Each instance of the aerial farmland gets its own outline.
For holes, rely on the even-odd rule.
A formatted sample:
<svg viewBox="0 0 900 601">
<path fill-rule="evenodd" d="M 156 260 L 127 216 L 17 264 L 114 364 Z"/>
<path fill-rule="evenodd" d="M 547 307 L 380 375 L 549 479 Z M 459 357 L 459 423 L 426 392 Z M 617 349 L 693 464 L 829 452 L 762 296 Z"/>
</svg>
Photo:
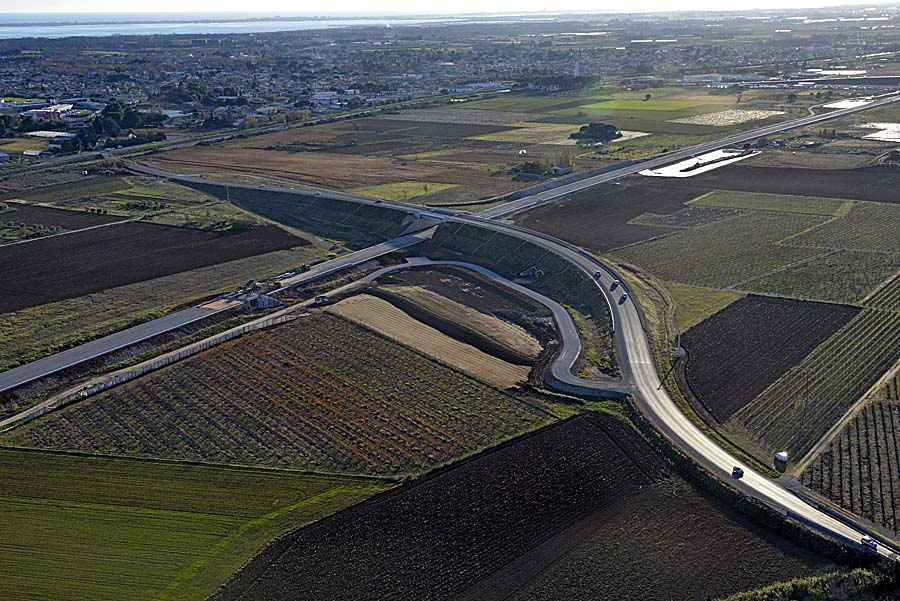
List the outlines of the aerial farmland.
<svg viewBox="0 0 900 601">
<path fill-rule="evenodd" d="M 872 601 L 900 599 L 900 27 L 900 10 L 888 5 L 712 11 L 675 3 L 667 13 L 568 14 L 497 5 L 498 15 L 283 18 L 264 0 L 245 15 L 142 16 L 0 16 L 0 601 L 286 601 L 290 600 L 591 601 Z"/>
</svg>

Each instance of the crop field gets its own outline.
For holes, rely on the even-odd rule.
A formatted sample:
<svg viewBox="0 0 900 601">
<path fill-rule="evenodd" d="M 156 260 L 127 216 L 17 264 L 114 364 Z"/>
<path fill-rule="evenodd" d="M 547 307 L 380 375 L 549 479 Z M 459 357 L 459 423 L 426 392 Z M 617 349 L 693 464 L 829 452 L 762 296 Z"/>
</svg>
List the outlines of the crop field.
<svg viewBox="0 0 900 601">
<path fill-rule="evenodd" d="M 431 193 L 439 192 L 457 187 L 458 184 L 447 184 L 432 182 L 403 181 L 373 186 L 367 186 L 356 188 L 351 188 L 350 192 L 361 195 L 372 196 L 389 200 L 404 202 L 422 196 L 427 196 Z"/>
<path fill-rule="evenodd" d="M 512 119 L 517 122 L 530 116 L 454 109 L 434 109 L 401 113 L 386 119 L 364 119 L 307 128 L 300 128 L 199 148 L 162 153 L 146 159 L 147 164 L 179 172 L 204 173 L 217 177 L 238 173 L 323 188 L 358 191 L 394 200 L 417 198 L 428 203 L 445 204 L 498 196 L 527 184 L 514 180 L 508 169 L 521 161 L 522 141 L 475 139 L 505 131 L 516 132 L 515 128 L 480 122 Z M 552 148 L 526 141 L 530 159 L 539 160 L 553 153 Z M 455 153 L 454 160 L 446 160 L 434 154 L 447 151 Z M 578 128 L 568 126 L 565 133 L 555 137 L 565 138 Z M 463 123 L 445 120 L 466 118 Z"/>
<path fill-rule="evenodd" d="M 512 364 L 446 334 L 416 319 L 386 300 L 372 296 L 362 294 L 345 299 L 328 310 L 374 330 L 383 335 L 500 388 L 513 388 L 527 380 L 530 369 L 523 365 Z"/>
<path fill-rule="evenodd" d="M 725 423 L 732 415 L 750 402 L 855 316 L 860 310 L 850 307 L 755 296 L 749 296 L 731 304 L 687 332 L 681 341 L 688 354 L 685 375 L 689 387 L 703 407 L 721 423 Z"/>
<path fill-rule="evenodd" d="M 900 372 L 887 382 L 881 392 L 881 396 L 885 399 L 896 401 L 900 401 Z"/>
<path fill-rule="evenodd" d="M 60 207 L 80 210 L 93 209 L 101 209 L 113 214 L 134 217 L 141 217 L 176 210 L 188 210 L 211 204 L 211 199 L 196 190 L 167 181 L 140 177 L 118 178 L 125 186 L 97 194 L 81 195 L 75 187 L 75 193 L 55 200 L 53 204 Z"/>
<path fill-rule="evenodd" d="M 390 116 L 392 120 L 404 121 L 483 125 L 500 126 L 508 125 L 537 118 L 536 115 L 524 112 L 507 111 L 494 109 L 484 110 L 473 108 L 474 104 L 464 108 L 437 108 L 421 109 L 405 111 L 399 114 Z"/>
<path fill-rule="evenodd" d="M 12 245 L 0 247 L 0 262 L 7 266 L 3 282 L 4 294 L 0 303 L 0 312 L 9 312 L 93 293 L 112 288 L 268 252 L 300 246 L 304 241 L 274 226 L 266 226 L 235 234 L 223 234 L 144 223 L 127 223 Z"/>
<path fill-rule="evenodd" d="M 803 234 L 796 236 L 788 242 L 793 245 L 804 245 L 814 247 L 893 253 L 897 253 L 900 248 L 900 205 L 877 203 L 855 203 L 846 216 L 832 221 Z"/>
<path fill-rule="evenodd" d="M 523 327 L 483 312 L 422 287 L 393 285 L 379 287 L 369 291 L 402 310 L 412 317 L 454 338 L 472 345 L 489 354 L 513 363 L 527 365 L 533 364 L 542 350 L 540 342 Z"/>
<path fill-rule="evenodd" d="M 87 198 L 113 192 L 127 188 L 133 184 L 126 178 L 111 176 L 91 176 L 58 183 L 32 187 L 23 191 L 11 191 L 0 195 L 0 200 L 17 199 L 33 202 L 54 203 L 80 198 Z"/>
<path fill-rule="evenodd" d="M 897 401 L 877 400 L 867 404 L 844 428 L 802 473 L 801 480 L 807 486 L 823 494 L 845 509 L 874 521 L 895 532 L 900 531 L 900 405 Z"/>
<path fill-rule="evenodd" d="M 96 338 L 163 315 L 170 310 L 181 307 L 218 293 L 236 289 L 249 280 L 269 278 L 321 259 L 324 253 L 317 247 L 309 245 L 287 250 L 277 251 L 144 281 L 74 298 L 0 314 L 0 370 L 5 370 Z"/>
<path fill-rule="evenodd" d="M 787 449 L 794 457 L 802 457 L 854 403 L 900 360 L 900 312 L 865 309 L 814 350 L 802 361 L 767 388 L 763 393 L 732 416 L 728 423 L 741 429 L 766 448 L 774 451 Z"/>
<path fill-rule="evenodd" d="M 793 196 L 816 197 L 889 203 L 900 203 L 896 190 L 900 185 L 900 173 L 880 173 L 875 177 L 864 169 L 808 169 L 797 167 L 769 167 L 750 165 L 731 165 L 679 180 L 669 181 L 672 187 L 699 187 L 707 190 L 725 190 Z"/>
<path fill-rule="evenodd" d="M 453 106 L 400 111 L 379 116 L 309 127 L 297 127 L 275 133 L 232 140 L 206 147 L 174 150 L 141 159 L 149 165 L 182 173 L 201 173 L 216 178 L 243 176 L 332 189 L 347 190 L 369 187 L 386 198 L 397 199 L 395 184 L 407 182 L 430 182 L 429 193 L 415 196 L 427 204 L 451 204 L 500 196 L 528 184 L 514 179 L 508 169 L 524 160 L 520 152 L 525 149 L 529 160 L 553 159 L 562 147 L 575 144 L 568 136 L 588 121 L 610 121 L 629 134 L 617 141 L 613 149 L 617 158 L 631 158 L 695 143 L 723 131 L 721 126 L 669 122 L 676 119 L 734 110 L 739 100 L 736 95 L 670 88 L 636 92 L 596 89 L 583 96 L 541 98 L 529 96 L 495 98 Z M 575 161 L 576 169 L 595 167 L 593 152 Z M 433 153 L 446 152 L 460 153 L 452 161 L 442 160 Z M 644 93 L 652 93 L 653 99 L 644 101 Z M 768 107 L 747 106 L 749 111 Z"/>
<path fill-rule="evenodd" d="M 563 200 L 541 206 L 513 217 L 515 224 L 560 237 L 578 245 L 596 251 L 603 252 L 678 231 L 677 229 L 635 224 L 631 221 L 644 214 L 667 215 L 683 209 L 686 202 L 705 192 L 700 188 L 673 188 L 669 183 L 649 182 L 652 178 L 627 178 L 619 185 L 603 184 L 575 194 Z"/>
<path fill-rule="evenodd" d="M 567 533 L 539 547 L 528 555 L 540 554 L 545 547 L 563 542 L 558 539 L 581 537 L 581 541 L 556 562 L 539 572 L 517 561 L 477 587 L 477 593 L 463 597 L 468 601 L 592 601 L 600 599 L 701 600 L 756 586 L 760 583 L 817 571 L 822 564 L 808 554 L 780 541 L 759 536 L 754 525 L 729 512 L 678 480 L 667 480 L 645 489 L 580 522 L 575 533 Z M 659 541 L 678 541 L 678 553 Z M 506 585 L 509 589 L 501 593 L 495 583 Z M 504 594 L 511 589 L 517 591 L 511 595 Z M 741 572 L 736 566 L 748 568 Z"/>
<path fill-rule="evenodd" d="M 517 143 L 524 144 L 542 144 L 573 145 L 577 142 L 568 137 L 578 129 L 570 125 L 560 125 L 534 122 L 511 124 L 515 129 L 476 136 L 471 139 Z"/>
<path fill-rule="evenodd" d="M 664 284 L 676 307 L 675 315 L 676 325 L 680 331 L 685 331 L 709 317 L 717 313 L 739 299 L 743 298 L 742 294 L 736 292 L 724 290 L 713 290 L 678 284 Z"/>
<path fill-rule="evenodd" d="M 900 274 L 892 279 L 865 301 L 865 305 L 872 308 L 897 311 L 900 310 Z"/>
<path fill-rule="evenodd" d="M 788 213 L 753 212 L 749 214 L 678 232 L 657 240 L 653 240 L 616 251 L 616 255 L 650 271 L 667 281 L 719 288 L 737 285 L 744 281 L 821 253 L 818 249 L 789 246 L 777 244 L 786 238 L 823 223 L 825 217 Z"/>
<path fill-rule="evenodd" d="M 728 110 L 672 120 L 672 122 L 677 123 L 723 127 L 736 125 L 754 121 L 761 121 L 784 114 L 780 111 L 752 110 L 730 109 Z"/>
<path fill-rule="evenodd" d="M 880 285 L 900 271 L 900 253 L 865 252 L 849 250 L 829 253 L 786 269 L 778 271 L 747 283 L 744 287 L 755 292 L 789 296 L 804 299 L 830 302 L 871 305 L 863 301 Z M 895 227 L 900 227 L 900 221 L 896 221 Z"/>
<path fill-rule="evenodd" d="M 526 590 L 530 599 L 547 580 L 548 571 L 567 585 L 556 589 L 568 598 L 585 599 L 620 598 L 603 595 L 604 591 L 634 591 L 634 597 L 652 601 L 676 598 L 702 598 L 817 570 L 823 562 L 747 525 L 679 483 L 674 485 L 665 465 L 630 426 L 603 414 L 582 415 L 504 446 L 406 488 L 390 492 L 279 540 L 244 568 L 215 601 L 402 599 L 508 599 L 510 591 Z"/>
<path fill-rule="evenodd" d="M 256 470 L 17 451 L 0 449 L 0 478 L 4 483 L 0 498 L 0 527 L 4 534 L 0 549 L 0 596 L 6 601 L 26 601 L 40 598 L 73 601 L 163 600 L 202 601 L 272 538 L 323 517 L 387 488 L 387 484 L 378 480 L 315 476 L 283 471 Z"/>
<path fill-rule="evenodd" d="M 0 243 L 17 242 L 23 240 L 32 240 L 36 238 L 92 227 L 121 220 L 121 218 L 84 212 L 68 211 L 20 203 L 4 202 L 5 208 L 0 207 Z"/>
<path fill-rule="evenodd" d="M 544 410 L 458 372 L 345 319 L 323 312 L 270 330 L 254 333 L 29 423 L 7 434 L 7 442 L 19 445 L 126 455 L 240 464 L 265 465 L 330 472 L 394 474 L 407 474 L 426 470 L 550 421 L 552 417 Z"/>
<path fill-rule="evenodd" d="M 745 214 L 742 210 L 701 206 L 688 206 L 673 213 L 660 215 L 651 213 L 645 213 L 631 220 L 628 225 L 643 225 L 668 228 L 690 228 L 713 223 Z"/>
<path fill-rule="evenodd" d="M 834 217 L 849 210 L 850 206 L 849 202 L 833 198 L 798 196 L 775 194 L 715 190 L 690 201 L 691 206 L 715 207 L 775 212 L 798 213 Z"/>
<path fill-rule="evenodd" d="M 252 213 L 282 224 L 337 242 L 354 250 L 364 248 L 398 236 L 406 228 L 403 224 L 409 213 L 383 207 L 340 201 L 317 197 L 249 189 L 233 188 L 227 195 L 234 204 Z M 224 198 L 227 194 L 220 186 L 197 185 L 202 191 Z"/>
</svg>

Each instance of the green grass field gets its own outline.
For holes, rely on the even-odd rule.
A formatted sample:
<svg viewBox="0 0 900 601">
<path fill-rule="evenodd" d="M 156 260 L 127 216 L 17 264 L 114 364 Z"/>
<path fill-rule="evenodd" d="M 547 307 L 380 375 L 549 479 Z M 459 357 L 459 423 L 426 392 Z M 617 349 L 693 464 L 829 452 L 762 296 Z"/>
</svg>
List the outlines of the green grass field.
<svg viewBox="0 0 900 601">
<path fill-rule="evenodd" d="M 456 188 L 458 184 L 439 183 L 435 182 L 409 181 L 400 181 L 379 185 L 354 188 L 348 191 L 357 194 L 366 195 L 393 201 L 405 201 L 413 198 L 430 195 L 445 190 Z"/>
<path fill-rule="evenodd" d="M 4 449 L 0 451 L 0 529 L 4 533 L 0 548 L 0 598 L 9 601 L 49 599 L 72 601 L 169 600 L 202 601 L 271 539 L 355 503 L 388 487 L 383 481 L 307 475 L 297 472 L 283 472 L 30 452 Z"/>
<path fill-rule="evenodd" d="M 21 153 L 27 150 L 45 150 L 48 144 L 47 140 L 38 138 L 6 138 L 0 140 L 0 152 L 11 153 Z"/>
<path fill-rule="evenodd" d="M 665 284 L 666 289 L 674 301 L 676 307 L 675 314 L 676 325 L 682 332 L 686 330 L 723 309 L 744 296 L 740 293 L 724 290 L 714 290 L 679 284 Z"/>
<path fill-rule="evenodd" d="M 832 216 L 837 216 L 848 213 L 852 206 L 852 202 L 838 199 L 774 194 L 715 190 L 690 201 L 691 205 L 777 212 Z"/>
</svg>

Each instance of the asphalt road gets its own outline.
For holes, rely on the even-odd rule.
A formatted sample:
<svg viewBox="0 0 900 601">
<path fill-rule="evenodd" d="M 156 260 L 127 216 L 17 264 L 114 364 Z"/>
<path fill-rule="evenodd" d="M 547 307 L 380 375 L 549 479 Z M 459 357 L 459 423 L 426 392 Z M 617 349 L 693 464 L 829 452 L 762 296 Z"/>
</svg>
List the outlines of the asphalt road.
<svg viewBox="0 0 900 601">
<path fill-rule="evenodd" d="M 745 472 L 744 478 L 733 483 L 746 494 L 778 508 L 834 537 L 857 545 L 864 533 L 854 529 L 811 506 L 773 480 L 752 470 L 722 449 L 694 425 L 677 406 L 660 383 L 655 363 L 637 306 L 631 298 L 621 302 L 625 284 L 614 286 L 615 274 L 598 262 L 576 251 L 543 238 L 537 238 L 530 241 L 562 255 L 589 273 L 600 270 L 603 275 L 596 282 L 600 292 L 613 300 L 613 314 L 617 327 L 617 341 L 623 341 L 619 348 L 624 377 L 622 383 L 617 385 L 578 378 L 571 373 L 571 368 L 581 351 L 582 344 L 576 328 L 568 312 L 555 301 L 530 289 L 513 282 L 483 267 L 469 263 L 453 261 L 433 261 L 422 258 L 413 259 L 409 264 L 388 267 L 367 276 L 368 282 L 392 271 L 430 265 L 453 265 L 474 271 L 545 305 L 552 313 L 560 335 L 561 351 L 551 367 L 553 377 L 569 386 L 581 388 L 589 395 L 592 390 L 632 391 L 639 400 L 640 406 L 656 427 L 681 449 L 688 450 L 694 459 L 719 476 L 729 479 L 733 466 L 741 466 Z M 891 556 L 890 552 L 881 547 L 882 556 Z"/>
<path fill-rule="evenodd" d="M 772 479 L 755 471 L 720 447 L 692 422 L 663 388 L 638 306 L 633 295 L 624 282 L 614 286 L 613 279 L 621 279 L 611 268 L 572 245 L 545 235 L 483 219 L 479 225 L 516 236 L 562 256 L 591 276 L 599 270 L 602 275 L 594 280 L 599 290 L 608 300 L 615 331 L 616 345 L 623 374 L 622 387 L 611 387 L 605 383 L 580 379 L 570 374 L 568 379 L 562 375 L 572 366 L 571 357 L 580 351 L 580 340 L 577 344 L 569 338 L 563 337 L 564 346 L 571 346 L 571 352 L 563 350 L 552 373 L 568 384 L 595 390 L 631 390 L 641 411 L 657 429 L 694 460 L 719 477 L 729 479 L 734 465 L 743 468 L 746 475 L 740 480 L 733 480 L 734 485 L 748 495 L 775 507 L 827 535 L 858 545 L 865 532 L 849 526 L 807 503 Z M 878 552 L 888 558 L 895 555 L 880 545 Z M 468 222 L 478 221 L 466 216 L 457 220 Z M 622 298 L 625 292 L 629 293 L 628 299 Z"/>
<path fill-rule="evenodd" d="M 211 316 L 228 309 L 208 309 L 198 305 L 115 333 L 7 371 L 0 373 L 0 392 L 7 391 L 95 358 L 118 350 Z"/>
<path fill-rule="evenodd" d="M 467 223 L 501 231 L 558 253 L 593 277 L 595 270 L 604 273 L 595 283 L 609 304 L 623 376 L 621 386 L 632 391 L 644 415 L 679 448 L 713 473 L 728 479 L 734 466 L 743 467 L 746 476 L 733 484 L 745 493 L 771 505 L 829 536 L 857 544 L 864 533 L 811 506 L 773 480 L 756 472 L 719 447 L 684 414 L 662 387 L 639 310 L 632 296 L 626 299 L 621 295 L 629 289 L 623 284 L 614 288 L 611 281 L 618 276 L 610 268 L 574 246 L 551 237 L 496 221 L 515 212 L 609 181 L 621 178 L 644 169 L 651 169 L 714 150 L 884 105 L 900 100 L 900 95 L 893 95 L 868 104 L 768 126 L 678 151 L 631 166 L 561 186 L 502 205 L 476 216 L 463 212 L 455 212 L 401 203 L 392 203 L 346 193 L 328 193 L 324 196 L 355 202 L 379 204 L 408 211 L 438 213 L 453 221 Z M 581 387 L 605 390 L 609 384 L 576 379 L 568 371 L 581 349 L 579 342 L 571 341 L 557 358 L 553 373 L 565 381 L 566 373 Z M 224 184 L 190 176 L 183 176 L 132 164 L 137 171 L 183 181 Z M 256 186 L 241 184 L 226 184 L 233 187 L 256 188 L 282 192 L 315 194 L 281 186 Z M 889 550 L 879 545 L 879 554 L 893 556 Z"/>
<path fill-rule="evenodd" d="M 231 308 L 210 309 L 203 306 L 195 306 L 115 333 L 7 371 L 0 373 L 0 393 L 10 390 L 90 360 L 97 358 L 209 317 Z M 323 277 L 340 270 L 419 243 L 431 236 L 434 229 L 404 236 L 315 265 L 309 271 L 280 281 L 283 287 L 295 286 Z"/>
<path fill-rule="evenodd" d="M 615 180 L 646 169 L 653 169 L 726 147 L 744 144 L 755 139 L 772 135 L 892 103 L 900 100 L 900 94 L 894 94 L 864 105 L 829 112 L 764 127 L 683 149 L 626 167 L 558 187 L 491 208 L 480 214 L 492 218 L 500 218 L 514 213 L 582 190 L 603 183 Z"/>
</svg>

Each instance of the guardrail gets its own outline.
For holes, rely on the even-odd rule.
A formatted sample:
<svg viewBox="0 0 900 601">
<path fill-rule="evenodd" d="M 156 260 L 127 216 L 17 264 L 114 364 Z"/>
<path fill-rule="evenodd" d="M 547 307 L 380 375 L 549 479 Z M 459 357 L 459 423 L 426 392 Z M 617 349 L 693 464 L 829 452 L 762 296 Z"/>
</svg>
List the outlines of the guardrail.
<svg viewBox="0 0 900 601">
<path fill-rule="evenodd" d="M 50 402 L 29 413 L 0 432 L 4 432 L 28 422 L 40 416 L 76 401 L 82 400 L 98 393 L 122 384 L 169 365 L 256 330 L 262 329 L 297 319 L 303 315 L 291 312 L 241 325 L 187 346 L 102 377 L 86 384 L 64 392 Z"/>
</svg>

